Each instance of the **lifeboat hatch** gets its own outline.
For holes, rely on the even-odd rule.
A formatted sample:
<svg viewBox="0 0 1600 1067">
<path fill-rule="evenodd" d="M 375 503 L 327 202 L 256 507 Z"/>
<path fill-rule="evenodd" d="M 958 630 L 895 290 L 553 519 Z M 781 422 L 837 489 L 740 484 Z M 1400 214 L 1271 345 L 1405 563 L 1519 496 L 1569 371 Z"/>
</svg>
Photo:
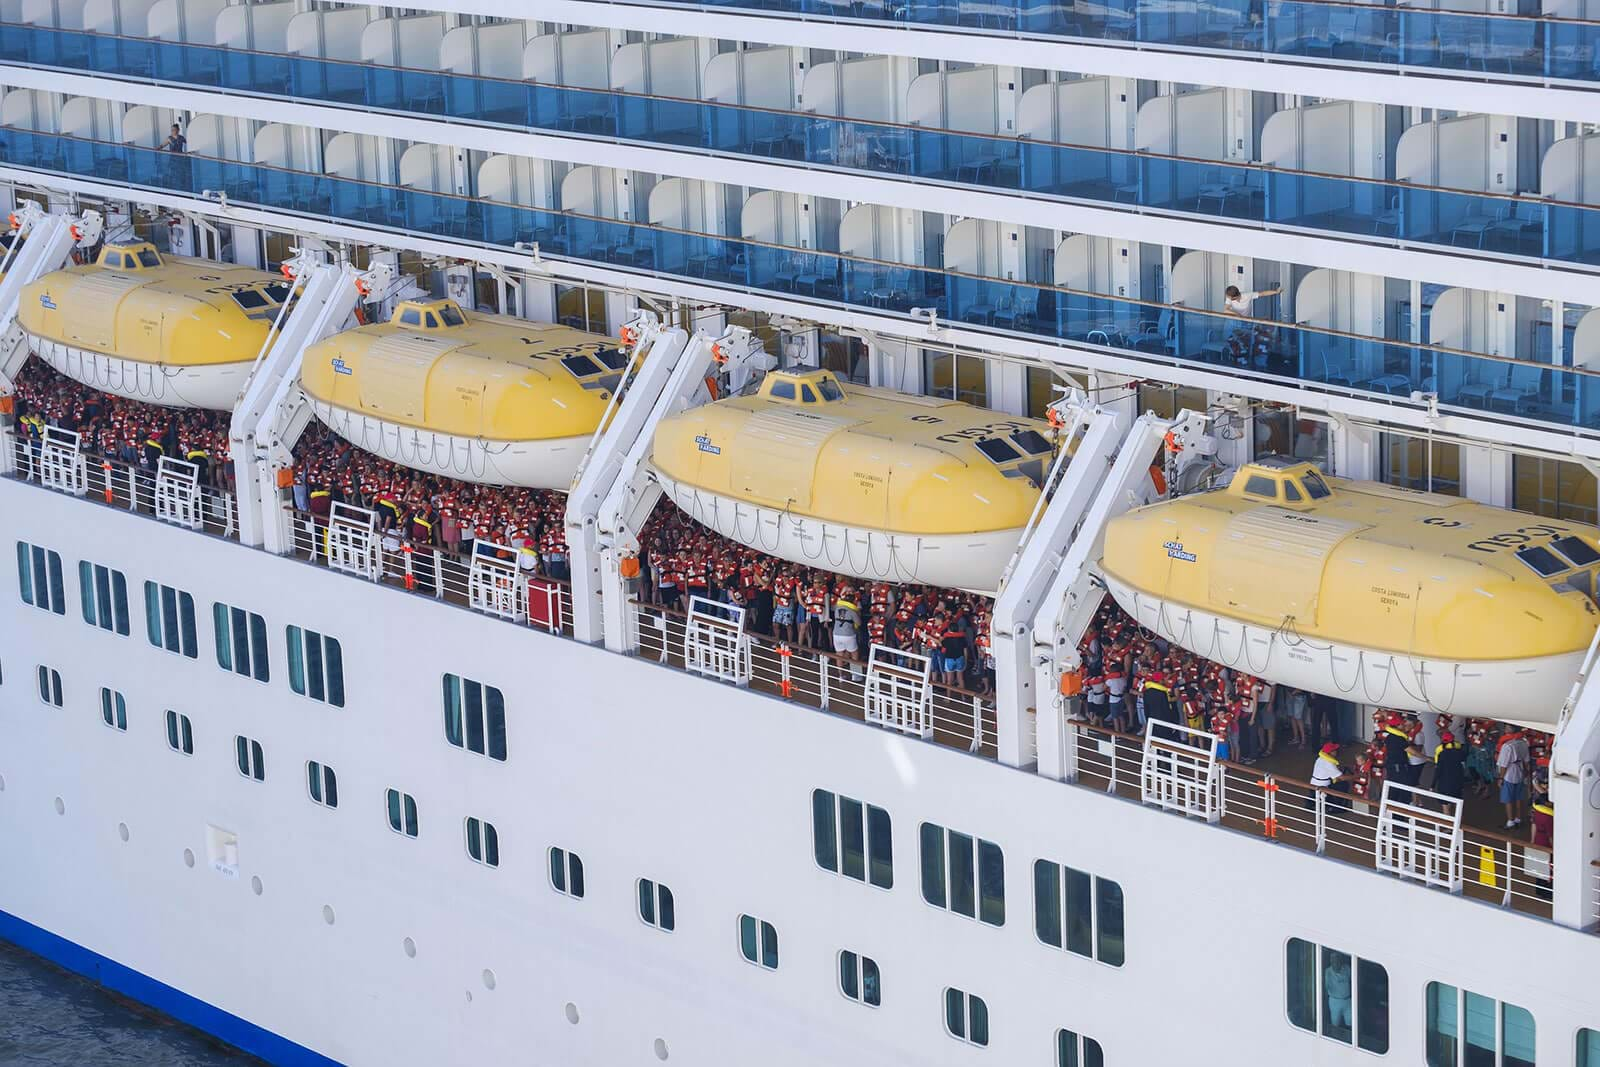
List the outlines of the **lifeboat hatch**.
<svg viewBox="0 0 1600 1067">
<path fill-rule="evenodd" d="M 163 266 L 163 261 L 161 255 L 154 245 L 147 242 L 133 242 L 122 244 L 106 244 L 95 264 L 104 269 L 136 272 L 152 270 Z"/>
<path fill-rule="evenodd" d="M 397 305 L 390 321 L 396 326 L 411 330 L 434 331 L 454 329 L 466 325 L 465 315 L 453 300 L 441 299 L 424 301 L 403 301 Z"/>
<path fill-rule="evenodd" d="M 1333 496 L 1333 491 L 1316 467 L 1310 463 L 1281 456 L 1266 456 L 1240 467 L 1226 490 L 1232 496 L 1293 508 L 1308 508 Z"/>
</svg>

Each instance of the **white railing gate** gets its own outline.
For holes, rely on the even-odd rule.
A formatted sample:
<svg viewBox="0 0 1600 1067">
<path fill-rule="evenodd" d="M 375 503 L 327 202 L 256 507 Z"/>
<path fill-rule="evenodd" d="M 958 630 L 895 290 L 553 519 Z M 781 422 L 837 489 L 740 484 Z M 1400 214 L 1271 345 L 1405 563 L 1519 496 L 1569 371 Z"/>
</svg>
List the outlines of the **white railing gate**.
<svg viewBox="0 0 1600 1067">
<path fill-rule="evenodd" d="M 325 549 L 329 567 L 376 581 L 381 578 L 381 554 L 377 531 L 377 519 L 374 511 L 337 502 L 332 504 L 327 528 Z"/>
<path fill-rule="evenodd" d="M 526 618 L 526 585 L 519 573 L 517 562 L 517 550 L 509 546 L 486 544 L 482 540 L 475 542 L 468 575 L 468 589 L 469 605 L 474 609 L 516 622 L 523 622 Z"/>
<path fill-rule="evenodd" d="M 749 638 L 744 633 L 745 609 L 693 595 L 690 599 L 683 648 L 686 670 L 743 686 L 748 685 L 751 674 L 751 655 Z"/>
<path fill-rule="evenodd" d="M 1376 869 L 1460 894 L 1463 884 L 1462 843 L 1462 800 L 1415 787 L 1401 786 L 1385 779 L 1378 815 Z M 1434 806 L 1423 807 L 1419 799 Z"/>
<path fill-rule="evenodd" d="M 197 530 L 202 528 L 201 502 L 198 481 L 198 465 L 187 461 L 163 456 L 159 458 L 154 491 L 154 513 L 159 520 Z"/>
<path fill-rule="evenodd" d="M 1141 760 L 1141 797 L 1144 802 L 1213 822 L 1220 819 L 1223 809 L 1221 781 L 1216 754 L 1217 739 L 1213 733 L 1152 719 L 1147 725 Z"/>
<path fill-rule="evenodd" d="M 76 432 L 51 426 L 46 428 L 40 458 L 40 481 L 46 487 L 77 496 L 84 496 L 87 492 L 87 461 L 80 449 L 80 435 Z"/>
<path fill-rule="evenodd" d="M 870 648 L 864 693 L 865 722 L 926 739 L 934 737 L 931 715 L 931 660 L 929 656 L 897 650 L 875 643 Z"/>
</svg>

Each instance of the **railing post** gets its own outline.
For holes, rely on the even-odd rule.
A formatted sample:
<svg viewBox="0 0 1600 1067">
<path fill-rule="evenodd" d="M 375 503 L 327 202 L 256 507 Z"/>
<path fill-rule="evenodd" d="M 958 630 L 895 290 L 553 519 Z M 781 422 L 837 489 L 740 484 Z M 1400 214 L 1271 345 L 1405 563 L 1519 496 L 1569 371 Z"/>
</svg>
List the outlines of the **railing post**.
<svg viewBox="0 0 1600 1067">
<path fill-rule="evenodd" d="M 435 599 L 444 600 L 443 566 L 443 554 L 439 548 L 432 549 L 433 558 L 434 592 Z"/>
<path fill-rule="evenodd" d="M 830 708 L 830 665 L 829 656 L 819 654 L 818 659 L 820 683 L 820 706 L 824 711 Z"/>
<path fill-rule="evenodd" d="M 1314 799 L 1315 850 L 1318 855 L 1325 855 L 1327 843 L 1327 794 L 1325 790 L 1312 786 Z"/>
<path fill-rule="evenodd" d="M 981 752 L 982 736 L 982 707 L 980 698 L 974 694 L 971 698 L 972 719 L 973 723 L 972 734 L 972 739 L 969 751 L 975 754 Z"/>
<path fill-rule="evenodd" d="M 1271 774 L 1266 774 L 1257 784 L 1263 791 L 1264 804 L 1263 823 L 1264 836 L 1272 840 L 1277 840 L 1278 823 L 1276 817 L 1276 804 L 1279 787 Z"/>
<path fill-rule="evenodd" d="M 777 653 L 780 665 L 780 680 L 779 684 L 781 695 L 786 699 L 792 699 L 793 691 L 791 669 L 792 649 L 784 642 L 778 646 Z"/>
</svg>

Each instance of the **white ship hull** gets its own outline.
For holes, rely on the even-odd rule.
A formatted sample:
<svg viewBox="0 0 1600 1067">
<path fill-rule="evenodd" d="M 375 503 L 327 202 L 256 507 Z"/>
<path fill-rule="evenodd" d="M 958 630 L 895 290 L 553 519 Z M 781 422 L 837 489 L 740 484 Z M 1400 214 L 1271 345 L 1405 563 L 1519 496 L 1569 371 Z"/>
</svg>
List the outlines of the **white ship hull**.
<svg viewBox="0 0 1600 1067">
<path fill-rule="evenodd" d="M 1290 1025 L 1283 1015 L 1285 939 L 1301 936 L 1386 967 L 1393 1063 L 1421 1063 L 1427 983 L 1446 982 L 1525 1006 L 1536 1015 L 1539 1064 L 1569 1063 L 1575 1029 L 1596 1024 L 1596 1006 L 1570 984 L 1600 963 L 1600 941 L 1572 930 L 1042 777 L 769 697 L 131 515 L 0 479 L 0 527 L 6 538 L 46 545 L 67 560 L 86 559 L 189 592 L 200 609 L 200 658 L 191 660 L 149 645 L 137 603 L 130 638 L 83 624 L 71 587 L 66 616 L 0 597 L 0 780 L 0 931 L 281 1063 L 435 1067 L 473 1062 L 597 1066 L 694 1065 L 1051 1065 L 1058 1027 L 1094 1037 L 1110 1064 L 1349 1064 L 1364 1054 Z M 1031 868 L 1040 857 L 1119 882 L 1125 898 L 1127 963 L 1116 968 L 1042 944 L 1035 934 Z M 1003 849 L 1007 913 L 998 927 L 927 905 L 919 889 L 919 825 L 924 821 L 980 836 Z M 820 870 L 813 857 L 811 791 L 821 787 L 880 806 L 892 818 L 893 886 L 886 890 Z M 446 744 L 437 701 L 445 671 L 501 687 L 508 715 L 508 761 L 500 763 Z M 337 637 L 344 651 L 346 706 L 338 710 L 291 693 L 282 636 L 291 623 Z M 270 684 L 218 669 L 206 633 L 212 600 L 264 614 L 269 628 Z M 987 1051 L 956 1042 L 941 1025 L 945 988 L 983 996 L 991 1018 Z M 882 970 L 882 1007 L 869 1009 L 839 994 L 839 951 L 867 954 Z M 637 918 L 638 878 L 666 883 L 676 897 L 677 929 L 665 934 Z M 743 959 L 737 922 L 746 913 L 774 925 L 780 965 L 771 971 Z M 587 895 L 577 901 L 550 888 L 546 849 L 576 851 L 586 867 Z M 488 819 L 499 829 L 500 868 L 472 863 L 462 842 L 465 817 Z M 420 835 L 392 833 L 384 811 L 389 787 L 417 798 Z M 337 769 L 340 805 L 330 810 L 307 797 L 307 760 Z M 195 754 L 170 751 L 162 723 L 167 707 L 192 717 Z M 234 735 L 261 742 L 267 771 L 259 783 L 236 770 Z M 1227 1022 L 1205 1021 L 1195 991 L 1214 989 L 1226 960 Z M 37 664 L 61 673 L 65 706 L 45 706 L 32 684 Z M 99 686 L 126 696 L 127 732 L 100 722 Z M 1157 1004 L 1194 1006 L 1189 1023 L 1151 1025 Z M 0 588 L 16 590 L 15 552 L 0 552 Z M 212 855 L 219 835 L 236 834 L 236 856 Z M 1375 922 L 1373 916 L 1424 915 L 1427 921 Z"/>
<path fill-rule="evenodd" d="M 162 406 L 227 411 L 231 410 L 254 364 L 245 362 L 192 367 L 179 367 L 141 362 L 78 348 L 32 335 L 27 335 L 32 352 L 60 373 L 93 388 L 124 398 Z"/>
<path fill-rule="evenodd" d="M 737 542 L 789 561 L 871 581 L 918 583 L 992 593 L 1019 542 L 1021 528 L 950 535 L 916 535 L 840 524 L 766 507 L 678 482 L 651 468 L 667 496 L 696 521 Z"/>
<path fill-rule="evenodd" d="M 1296 636 L 1177 603 L 1138 590 L 1107 574 L 1106 587 L 1118 604 L 1143 627 L 1200 656 L 1278 684 L 1393 710 L 1497 719 L 1552 729 L 1585 658 L 1583 652 L 1532 659 L 1489 661 L 1459 661 L 1412 657 L 1387 651 Z"/>
<path fill-rule="evenodd" d="M 591 439 L 588 435 L 537 441 L 499 441 L 432 432 L 376 418 L 307 397 L 318 420 L 359 448 L 404 466 L 427 473 L 487 485 L 510 485 L 567 491 Z"/>
</svg>

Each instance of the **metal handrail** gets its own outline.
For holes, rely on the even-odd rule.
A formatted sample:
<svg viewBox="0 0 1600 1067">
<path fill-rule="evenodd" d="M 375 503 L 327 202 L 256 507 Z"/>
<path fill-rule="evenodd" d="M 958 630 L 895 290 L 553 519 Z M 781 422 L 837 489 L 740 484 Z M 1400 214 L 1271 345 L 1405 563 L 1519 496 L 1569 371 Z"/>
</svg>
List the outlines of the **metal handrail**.
<svg viewBox="0 0 1600 1067">
<path fill-rule="evenodd" d="M 771 250 L 795 257 L 817 257 L 889 270 L 902 270 L 1098 300 L 1112 301 L 1119 305 L 1147 308 L 1158 315 L 1165 311 L 1201 316 L 1231 323 L 1252 323 L 1276 329 L 1292 329 L 1307 334 L 1403 348 L 1409 352 L 1442 354 L 1513 365 L 1527 365 L 1532 361 L 1430 344 L 1354 333 L 1331 328 L 1226 313 L 1123 296 L 1079 290 L 1047 283 L 1011 280 L 940 267 L 934 268 L 861 256 L 796 247 L 739 236 L 721 235 L 579 213 L 575 211 L 496 201 L 462 194 L 375 182 L 365 179 L 313 173 L 275 165 L 191 154 L 183 158 L 299 176 L 316 181 L 328 180 L 380 190 L 415 193 L 447 200 L 540 213 L 545 215 L 683 236 Z M 0 126 L 24 135 L 64 140 L 118 150 L 159 153 L 158 149 L 128 143 Z M 1600 377 L 1600 368 L 1548 366 L 1550 370 L 1565 374 Z M 44 173 L 59 172 L 6 159 L 0 165 Z M 199 195 L 192 190 L 173 190 L 158 186 L 132 186 L 128 186 Z M 586 258 L 540 251 L 549 258 L 582 260 Z M 262 204 L 265 208 L 290 214 L 305 214 Z M 241 200 L 232 202 L 249 204 L 255 201 Z"/>
</svg>

